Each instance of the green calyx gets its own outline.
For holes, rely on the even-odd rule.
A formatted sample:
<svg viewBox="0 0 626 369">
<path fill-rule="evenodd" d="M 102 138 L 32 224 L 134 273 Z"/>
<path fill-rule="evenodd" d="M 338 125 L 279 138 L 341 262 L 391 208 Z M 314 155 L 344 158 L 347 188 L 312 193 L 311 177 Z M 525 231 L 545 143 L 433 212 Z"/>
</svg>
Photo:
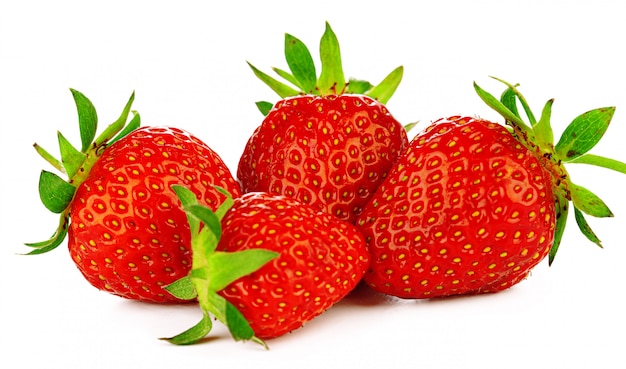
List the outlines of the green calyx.
<svg viewBox="0 0 626 369">
<path fill-rule="evenodd" d="M 384 104 L 390 99 L 401 81 L 403 74 L 403 67 L 399 66 L 384 78 L 382 82 L 375 86 L 365 80 L 349 79 L 347 82 L 343 70 L 339 42 L 327 21 L 325 31 L 321 39 L 319 48 L 320 52 L 321 72 L 318 78 L 313 59 L 309 50 L 305 44 L 297 38 L 289 34 L 285 34 L 285 56 L 289 71 L 273 67 L 274 72 L 289 84 L 284 83 L 261 71 L 248 62 L 255 75 L 274 91 L 282 98 L 301 95 L 316 95 L 321 96 L 337 94 L 361 94 L 369 96 Z M 265 116 L 274 104 L 262 101 L 257 103 L 257 107 Z"/>
<path fill-rule="evenodd" d="M 80 149 L 75 147 L 58 131 L 58 138 L 60 153 L 60 160 L 55 157 L 38 144 L 34 144 L 35 151 L 60 173 L 65 175 L 66 179 L 54 173 L 45 170 L 41 172 L 39 183 L 39 193 L 41 200 L 45 207 L 54 213 L 60 214 L 60 219 L 56 230 L 51 238 L 45 241 L 25 244 L 34 249 L 27 254 L 41 254 L 52 250 L 61 244 L 65 238 L 69 224 L 69 211 L 76 189 L 87 177 L 91 168 L 109 145 L 123 137 L 140 126 L 140 116 L 134 110 L 132 119 L 127 123 L 134 97 L 134 92 L 130 97 L 118 119 L 107 127 L 101 134 L 96 137 L 98 121 L 96 109 L 88 98 L 77 90 L 70 89 L 76 104 L 81 141 Z"/>
<path fill-rule="evenodd" d="M 499 100 L 474 83 L 475 91 L 485 103 L 503 116 L 513 135 L 538 157 L 543 166 L 553 176 L 553 191 L 556 208 L 556 219 L 555 240 L 549 254 L 549 265 L 553 262 L 561 241 L 568 215 L 570 204 L 572 202 L 576 222 L 581 232 L 592 242 L 601 247 L 601 242 L 587 222 L 585 215 L 596 217 L 612 217 L 613 214 L 604 201 L 588 189 L 574 183 L 563 164 L 576 163 L 589 164 L 613 170 L 626 174 L 626 163 L 588 153 L 598 143 L 608 128 L 615 111 L 615 107 L 604 107 L 588 111 L 575 118 L 564 131 L 556 144 L 554 144 L 554 136 L 550 121 L 553 100 L 549 100 L 544 106 L 539 120 L 536 119 L 523 95 L 518 91 L 517 86 L 497 78 L 493 78 L 507 85 Z M 518 104 L 521 106 L 530 124 L 523 120 L 518 110 Z"/>
<path fill-rule="evenodd" d="M 227 326 L 233 338 L 237 341 L 252 341 L 260 344 L 267 349 L 268 347 L 264 341 L 255 336 L 254 332 L 245 318 L 237 308 L 217 293 L 236 280 L 257 270 L 280 254 L 262 249 L 251 249 L 234 252 L 226 252 L 216 251 L 222 233 L 221 220 L 233 204 L 233 200 L 229 193 L 222 188 L 216 187 L 220 192 L 227 196 L 227 200 L 214 212 L 205 206 L 199 205 L 195 196 L 189 189 L 179 185 L 173 185 L 172 188 L 178 196 L 187 215 L 192 237 L 191 243 L 192 249 L 192 268 L 189 275 L 173 283 L 166 287 L 169 293 L 180 299 L 187 300 L 197 299 L 203 314 L 202 319 L 194 326 L 176 336 L 164 339 L 174 344 L 185 345 L 196 343 L 209 334 L 212 328 L 212 321 L 211 314 L 221 322 Z"/>
</svg>

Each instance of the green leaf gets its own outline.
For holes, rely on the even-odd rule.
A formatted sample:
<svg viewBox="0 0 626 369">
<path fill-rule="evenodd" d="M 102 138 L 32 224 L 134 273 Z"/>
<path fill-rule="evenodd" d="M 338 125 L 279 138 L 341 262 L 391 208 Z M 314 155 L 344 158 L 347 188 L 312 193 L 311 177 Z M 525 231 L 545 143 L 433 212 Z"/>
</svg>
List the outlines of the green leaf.
<svg viewBox="0 0 626 369">
<path fill-rule="evenodd" d="M 230 302 L 226 301 L 225 308 L 226 324 L 232 336 L 236 341 L 249 340 L 253 338 L 255 334 L 249 323 L 238 309 Z"/>
<path fill-rule="evenodd" d="M 525 98 L 519 91 L 517 88 L 518 85 L 514 85 L 508 82 L 496 77 L 490 77 L 506 85 L 510 89 L 520 102 L 532 126 L 536 125 L 536 120 Z M 519 113 L 515 114 L 519 117 Z"/>
<path fill-rule="evenodd" d="M 66 173 L 65 169 L 62 162 L 57 159 L 42 147 L 35 143 L 33 146 L 38 154 L 43 158 L 56 169 L 60 172 L 62 173 Z"/>
<path fill-rule="evenodd" d="M 93 144 L 95 146 L 99 146 L 104 143 L 108 142 L 114 137 L 123 129 L 126 124 L 135 96 L 134 91 L 131 95 L 118 119 L 114 122 L 109 125 L 95 140 Z"/>
<path fill-rule="evenodd" d="M 260 112 L 265 116 L 267 116 L 272 109 L 274 105 L 274 104 L 271 103 L 266 101 L 259 101 L 255 103 Z"/>
<path fill-rule="evenodd" d="M 39 192 L 41 200 L 45 207 L 54 213 L 61 214 L 69 205 L 73 198 L 76 188 L 55 174 L 47 171 L 42 171 L 40 176 L 39 185 Z"/>
<path fill-rule="evenodd" d="M 549 265 L 552 265 L 562 240 L 562 239 L 568 218 L 569 210 L 569 200 L 562 194 L 555 194 L 555 204 L 556 216 L 555 235 L 553 244 L 549 252 Z"/>
<path fill-rule="evenodd" d="M 33 243 L 28 243 L 24 244 L 35 249 L 25 255 L 33 255 L 42 254 L 50 251 L 54 249 L 60 245 L 63 241 L 67 235 L 67 231 L 68 217 L 64 215 L 60 218 L 63 225 L 59 227 L 51 238 L 45 241 Z"/>
<path fill-rule="evenodd" d="M 129 123 L 123 128 L 121 132 L 117 134 L 114 138 L 109 141 L 109 145 L 113 144 L 114 143 L 140 127 L 141 123 L 141 119 L 139 113 L 136 111 L 132 111 L 133 117 Z"/>
<path fill-rule="evenodd" d="M 339 43 L 336 36 L 332 30 L 328 22 L 326 22 L 326 28 L 320 42 L 321 73 L 318 82 L 318 87 L 321 95 L 326 95 L 340 93 L 346 85 L 343 69 Z"/>
<path fill-rule="evenodd" d="M 256 271 L 270 261 L 278 257 L 279 253 L 262 249 L 249 249 L 235 252 L 215 252 L 209 257 L 208 264 L 210 279 L 210 283 L 209 287 L 213 290 L 220 291 L 233 282 L 242 277 L 250 274 Z"/>
<path fill-rule="evenodd" d="M 189 329 L 173 337 L 160 339 L 165 340 L 173 344 L 180 345 L 187 345 L 192 344 L 197 342 L 209 334 L 212 328 L 212 323 L 211 318 L 208 312 L 203 311 L 203 316 L 201 320 L 195 325 Z"/>
<path fill-rule="evenodd" d="M 302 87 L 299 82 L 293 75 L 286 71 L 279 68 L 273 67 L 272 66 L 272 70 L 278 74 L 279 76 L 298 88 L 302 89 Z"/>
<path fill-rule="evenodd" d="M 292 74 L 298 82 L 298 86 L 302 89 L 302 91 L 309 94 L 314 92 L 315 90 L 317 79 L 316 71 L 313 59 L 308 49 L 304 43 L 297 38 L 289 34 L 285 34 L 285 57 Z"/>
<path fill-rule="evenodd" d="M 589 190 L 581 186 L 571 183 L 570 188 L 573 203 L 576 208 L 589 215 L 596 217 L 612 217 L 613 214 L 604 202 L 596 195 Z"/>
<path fill-rule="evenodd" d="M 550 121 L 552 109 L 553 99 L 550 99 L 545 105 L 543 110 L 539 121 L 534 125 L 533 129 L 535 133 L 535 137 L 537 140 L 540 147 L 550 150 L 550 152 L 553 150 L 554 140 L 553 132 Z"/>
<path fill-rule="evenodd" d="M 512 122 L 521 129 L 528 132 L 529 128 L 521 119 L 510 110 L 501 102 L 492 95 L 484 90 L 474 82 L 474 86 L 475 90 L 480 98 L 490 107 L 495 110 L 500 114 L 508 121 Z"/>
<path fill-rule="evenodd" d="M 403 67 L 401 66 L 393 70 L 381 83 L 374 87 L 371 91 L 367 92 L 367 95 L 377 100 L 385 105 L 395 92 L 401 81 L 403 76 Z"/>
<path fill-rule="evenodd" d="M 581 156 L 586 153 L 598 143 L 606 131 L 610 123 L 615 111 L 615 107 L 605 107 L 586 112 L 575 118 L 565 130 L 556 146 L 556 153 L 559 159 L 567 162 Z"/>
<path fill-rule="evenodd" d="M 172 283 L 165 287 L 166 290 L 175 297 L 184 300 L 192 300 L 197 297 L 197 293 L 193 284 L 190 276 L 186 276 Z"/>
<path fill-rule="evenodd" d="M 297 96 L 300 92 L 277 80 L 261 71 L 254 66 L 248 62 L 248 64 L 253 71 L 254 74 L 282 98 L 285 98 L 291 96 Z"/>
<path fill-rule="evenodd" d="M 74 89 L 70 89 L 74 99 L 78 113 L 80 132 L 82 146 L 81 151 L 85 153 L 92 143 L 96 133 L 98 120 L 96 110 L 94 106 L 88 98 L 80 92 Z"/>
<path fill-rule="evenodd" d="M 58 132 L 58 139 L 61 155 L 62 163 L 69 178 L 73 178 L 85 160 L 86 156 L 85 154 L 77 149 L 63 136 L 61 132 Z"/>
<path fill-rule="evenodd" d="M 521 119 L 521 117 L 518 110 L 517 103 L 517 96 L 513 89 L 511 88 L 507 88 L 503 93 L 501 96 L 500 101 L 503 105 L 507 108 L 516 116 Z"/>
<path fill-rule="evenodd" d="M 348 93 L 357 94 L 364 94 L 368 91 L 374 87 L 370 82 L 363 80 L 350 79 L 347 88 L 346 92 Z"/>
<path fill-rule="evenodd" d="M 172 185 L 171 188 L 176 194 L 180 201 L 182 205 L 183 209 L 189 206 L 197 204 L 197 199 L 195 194 L 190 190 L 186 187 L 181 185 Z M 191 214 L 187 212 L 187 216 L 188 222 L 190 226 L 190 230 L 192 237 L 199 232 L 200 222 L 198 219 Z"/>
<path fill-rule="evenodd" d="M 585 154 L 587 155 L 580 156 L 573 160 L 569 163 L 578 163 L 594 165 L 600 167 L 613 170 L 621 173 L 626 174 L 626 163 L 622 162 L 612 159 L 600 156 L 589 154 Z"/>
<path fill-rule="evenodd" d="M 221 221 L 230 208 L 234 205 L 234 200 L 231 194 L 225 189 L 219 186 L 215 185 L 214 188 L 219 192 L 225 196 L 226 198 L 218 208 L 215 212 L 217 217 Z"/>
<path fill-rule="evenodd" d="M 215 236 L 218 240 L 221 236 L 222 230 L 220 220 L 216 214 L 209 208 L 202 205 L 190 205 L 185 207 L 185 211 L 192 215 L 201 221 L 206 225 Z"/>
<path fill-rule="evenodd" d="M 583 213 L 578 209 L 574 206 L 575 215 L 575 219 L 579 228 L 584 235 L 592 242 L 602 248 L 601 242 L 593 231 L 584 217 Z"/>
<path fill-rule="evenodd" d="M 419 123 L 419 121 L 415 121 L 415 122 L 408 123 L 404 125 L 404 128 L 407 133 L 409 132 L 416 127 Z"/>
</svg>

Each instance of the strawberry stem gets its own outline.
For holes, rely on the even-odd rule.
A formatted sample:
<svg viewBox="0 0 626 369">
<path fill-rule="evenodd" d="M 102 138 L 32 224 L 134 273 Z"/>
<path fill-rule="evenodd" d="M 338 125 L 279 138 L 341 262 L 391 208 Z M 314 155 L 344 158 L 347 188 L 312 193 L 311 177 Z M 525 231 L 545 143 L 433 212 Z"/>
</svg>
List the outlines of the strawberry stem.
<svg viewBox="0 0 626 369">
<path fill-rule="evenodd" d="M 403 74 L 403 66 L 397 67 L 376 86 L 366 81 L 351 79 L 347 82 L 343 69 L 339 41 L 327 21 L 325 31 L 321 38 L 319 47 L 321 70 L 319 77 L 317 77 L 315 63 L 307 46 L 299 39 L 289 34 L 285 34 L 285 58 L 290 71 L 277 68 L 271 68 L 275 73 L 289 84 L 286 84 L 261 71 L 249 62 L 248 63 L 254 74 L 282 98 L 306 94 L 322 96 L 347 93 L 368 95 L 384 104 L 392 97 L 401 81 Z M 261 106 L 257 105 L 265 116 L 268 110 L 266 103 Z"/>
<path fill-rule="evenodd" d="M 549 263 L 552 263 L 560 244 L 568 216 L 569 202 L 573 202 L 576 221 L 581 232 L 592 242 L 600 246 L 600 241 L 585 219 L 583 213 L 596 217 L 610 217 L 614 215 L 606 204 L 596 195 L 586 188 L 573 183 L 563 163 L 581 163 L 594 165 L 614 170 L 626 174 L 626 163 L 586 153 L 598 143 L 608 127 L 615 111 L 614 107 L 598 108 L 579 115 L 567 127 L 555 146 L 550 120 L 554 99 L 550 100 L 545 104 L 539 121 L 536 120 L 523 95 L 518 91 L 517 86 L 498 78 L 492 77 L 508 86 L 499 101 L 474 83 L 475 91 L 485 103 L 503 116 L 507 124 L 513 128 L 512 135 L 536 155 L 544 168 L 552 177 L 556 216 L 555 240 L 549 254 Z M 522 106 L 531 124 L 527 125 L 521 118 L 517 109 L 518 100 Z"/>
<path fill-rule="evenodd" d="M 203 319 L 193 327 L 173 337 L 164 339 L 172 343 L 180 345 L 193 344 L 209 334 L 212 327 L 210 323 L 211 315 L 228 327 L 232 336 L 236 341 L 243 340 L 250 340 L 268 348 L 265 342 L 257 337 L 247 321 L 238 309 L 217 293 L 236 280 L 257 270 L 270 261 L 277 257 L 278 253 L 262 249 L 251 249 L 234 252 L 221 252 L 216 250 L 221 234 L 221 220 L 233 204 L 233 199 L 224 189 L 216 188 L 227 196 L 227 200 L 214 212 L 208 208 L 199 204 L 194 194 L 188 188 L 174 184 L 172 188 L 178 196 L 187 215 L 192 233 L 192 269 L 189 276 L 183 278 L 166 287 L 169 292 L 176 297 L 183 299 L 191 299 L 196 298 L 203 313 Z"/>
<path fill-rule="evenodd" d="M 44 206 L 52 212 L 60 214 L 59 223 L 52 237 L 46 241 L 24 244 L 35 249 L 27 255 L 40 254 L 53 250 L 61 244 L 66 236 L 69 223 L 69 211 L 76 189 L 88 176 L 91 169 L 107 147 L 111 144 L 113 137 L 119 138 L 138 127 L 140 123 L 139 115 L 135 112 L 132 121 L 127 125 L 127 121 L 134 98 L 134 92 L 132 93 L 119 118 L 109 126 L 94 140 L 97 128 L 97 115 L 94 106 L 86 96 L 77 90 L 70 89 L 76 105 L 82 146 L 80 151 L 76 148 L 58 131 L 58 138 L 61 160 L 57 159 L 35 142 L 34 147 L 38 154 L 56 169 L 67 176 L 67 181 L 52 172 L 42 171 L 39 182 L 39 195 Z"/>
</svg>

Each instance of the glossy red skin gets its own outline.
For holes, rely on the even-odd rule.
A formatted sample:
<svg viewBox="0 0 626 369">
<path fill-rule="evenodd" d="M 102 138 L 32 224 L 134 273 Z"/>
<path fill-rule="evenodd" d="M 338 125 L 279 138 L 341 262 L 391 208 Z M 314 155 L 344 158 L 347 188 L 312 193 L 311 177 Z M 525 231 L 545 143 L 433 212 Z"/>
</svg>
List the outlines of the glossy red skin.
<svg viewBox="0 0 626 369">
<path fill-rule="evenodd" d="M 340 95 L 318 96 L 304 95 L 279 101 L 250 138 L 240 160 L 237 174 L 244 192 L 267 192 L 289 196 L 301 202 L 335 215 L 341 219 L 353 222 L 398 157 L 408 144 L 406 133 L 402 125 L 394 119 L 384 105 L 366 96 L 358 95 Z"/>
<path fill-rule="evenodd" d="M 222 251 L 236 251 L 255 248 L 261 248 L 277 252 L 281 254 L 257 271 L 232 283 L 219 293 L 240 310 L 250 324 L 258 338 L 273 338 L 292 331 L 319 315 L 340 300 L 356 287 L 369 265 L 369 254 L 363 237 L 352 224 L 286 197 L 264 193 L 249 193 L 236 200 L 234 205 L 224 218 L 222 236 L 217 248 Z"/>
<path fill-rule="evenodd" d="M 495 292 L 511 287 L 525 278 L 530 270 L 547 255 L 553 242 L 556 222 L 551 177 L 542 167 L 538 158 L 515 140 L 503 126 L 477 119 L 462 117 L 454 117 L 435 122 L 424 132 L 417 135 L 359 217 L 357 225 L 366 236 L 372 256 L 371 266 L 364 279 L 369 286 L 378 291 L 403 298 L 429 298 L 452 295 Z"/>
<path fill-rule="evenodd" d="M 227 189 L 235 198 L 241 195 L 239 186 L 219 156 L 197 138 L 179 129 L 144 127 L 133 132 L 107 149 L 92 168 L 88 177 L 78 188 L 72 204 L 68 246 L 72 259 L 85 277 L 96 288 L 130 299 L 162 303 L 180 301 L 165 291 L 163 287 L 187 275 L 191 267 L 190 231 L 186 216 L 175 193 L 170 186 L 176 184 L 188 186 L 199 198 L 201 203 L 215 210 L 226 198 L 212 186 L 217 185 Z"/>
</svg>

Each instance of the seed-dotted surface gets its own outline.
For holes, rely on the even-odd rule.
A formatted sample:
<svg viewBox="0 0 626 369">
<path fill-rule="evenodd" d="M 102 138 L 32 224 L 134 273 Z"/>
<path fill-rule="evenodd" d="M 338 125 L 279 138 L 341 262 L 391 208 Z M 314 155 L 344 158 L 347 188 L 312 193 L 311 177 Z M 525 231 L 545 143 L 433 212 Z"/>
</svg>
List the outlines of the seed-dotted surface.
<svg viewBox="0 0 626 369">
<path fill-rule="evenodd" d="M 278 102 L 249 140 L 239 163 L 238 174 L 244 192 L 263 191 L 289 196 L 318 209 L 326 211 L 344 220 L 353 221 L 408 143 L 405 130 L 391 115 L 383 105 L 368 97 L 359 95 L 310 96 L 291 97 Z"/>
<path fill-rule="evenodd" d="M 222 161 L 210 148 L 193 136 L 179 129 L 146 127 L 135 131 L 106 150 L 92 169 L 88 178 L 77 190 L 71 211 L 71 220 L 68 243 L 72 259 L 90 283 L 96 287 L 127 298 L 161 302 L 177 300 L 162 288 L 186 275 L 191 267 L 190 234 L 186 216 L 180 207 L 179 201 L 170 186 L 177 183 L 187 186 L 200 198 L 200 202 L 216 210 L 225 197 L 212 186 L 220 185 L 236 197 L 240 195 L 240 188 Z"/>
<path fill-rule="evenodd" d="M 521 145 L 501 126 L 469 118 L 454 117 L 434 123 L 429 130 L 416 136 L 406 153 L 399 161 L 365 209 L 357 224 L 366 235 L 372 254 L 372 265 L 364 280 L 376 290 L 407 298 L 426 298 L 446 295 L 493 292 L 507 288 L 519 282 L 548 253 L 554 237 L 555 213 L 549 178 L 545 175 L 537 158 Z"/>
</svg>

